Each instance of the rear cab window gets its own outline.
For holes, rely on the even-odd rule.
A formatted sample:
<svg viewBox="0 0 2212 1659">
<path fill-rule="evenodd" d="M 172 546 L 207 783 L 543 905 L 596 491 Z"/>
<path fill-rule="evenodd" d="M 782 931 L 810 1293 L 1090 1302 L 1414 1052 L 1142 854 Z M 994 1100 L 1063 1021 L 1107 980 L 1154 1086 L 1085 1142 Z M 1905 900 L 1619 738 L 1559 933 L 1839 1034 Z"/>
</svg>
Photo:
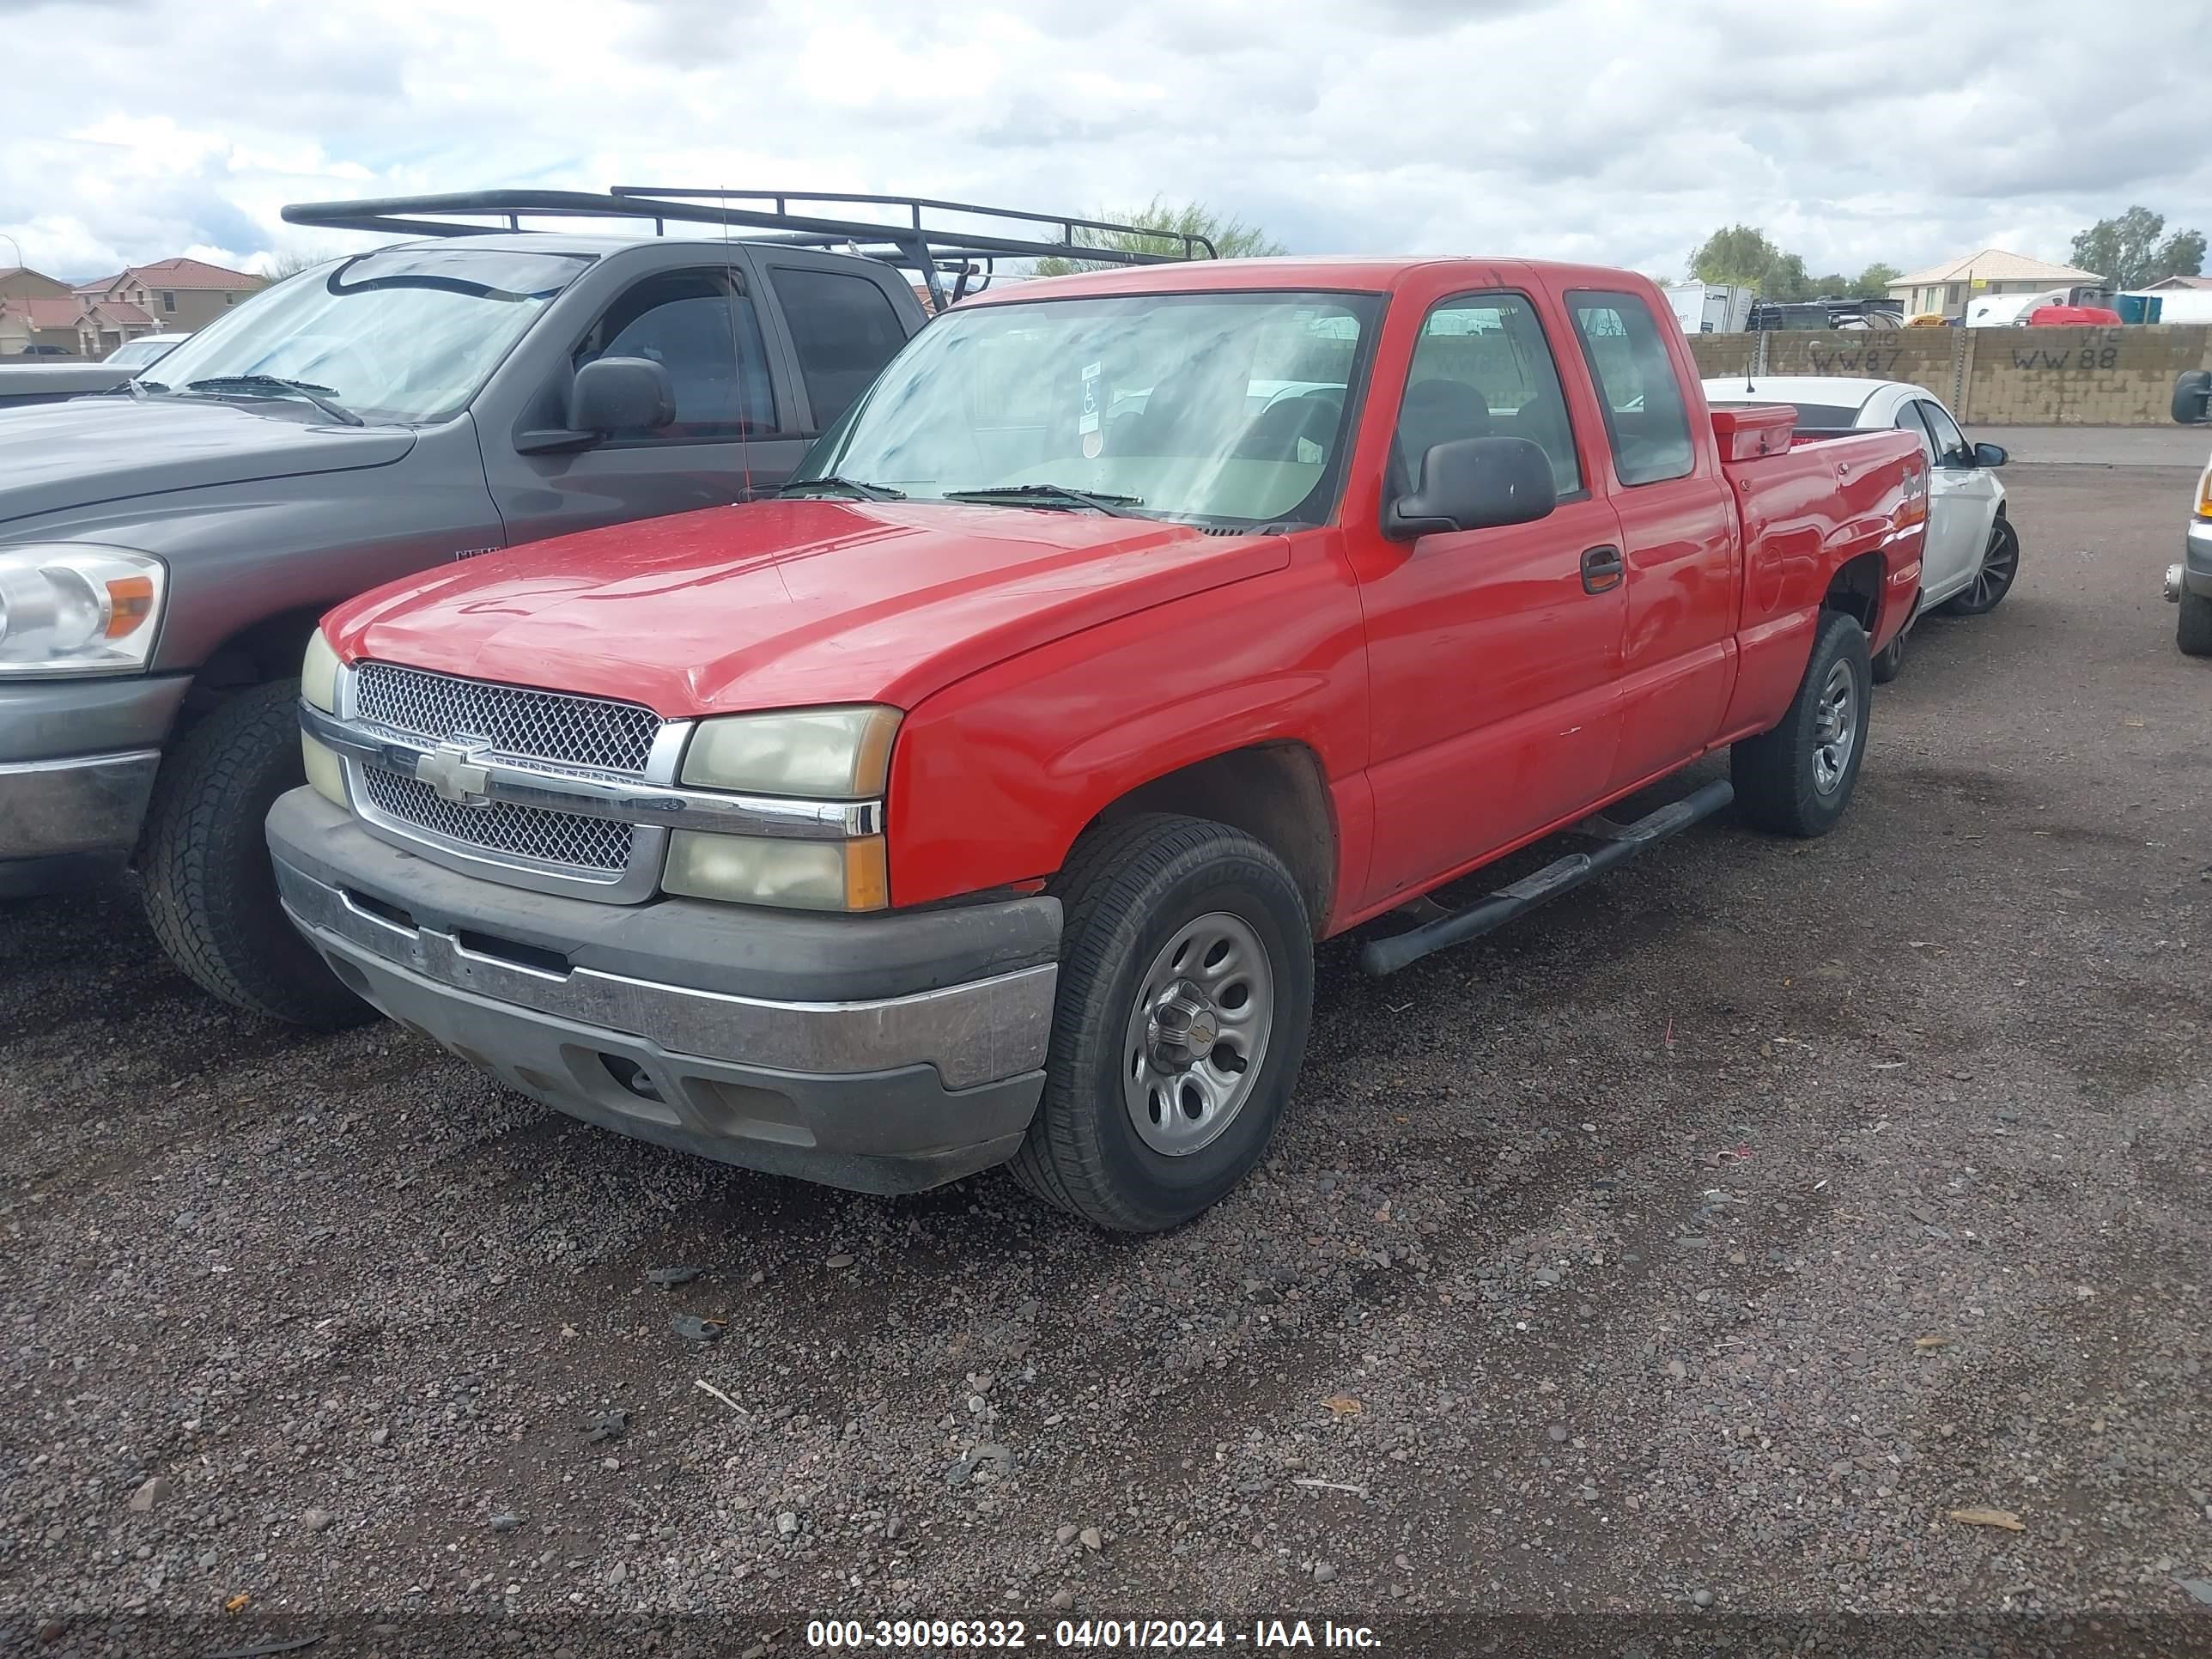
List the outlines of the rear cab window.
<svg viewBox="0 0 2212 1659">
<path fill-rule="evenodd" d="M 890 295 L 867 277 L 810 268 L 783 266 L 770 269 L 770 279 L 796 354 L 817 432 L 832 427 L 906 342 L 907 335 Z"/>
<path fill-rule="evenodd" d="M 1566 301 L 1585 362 L 1598 392 L 1617 477 L 1624 486 L 1634 486 L 1686 477 L 1694 470 L 1696 454 L 1678 375 L 1656 320 L 1645 301 L 1633 294 L 1588 289 L 1569 293 Z M 1679 329 L 1669 314 L 1668 325 Z"/>
</svg>

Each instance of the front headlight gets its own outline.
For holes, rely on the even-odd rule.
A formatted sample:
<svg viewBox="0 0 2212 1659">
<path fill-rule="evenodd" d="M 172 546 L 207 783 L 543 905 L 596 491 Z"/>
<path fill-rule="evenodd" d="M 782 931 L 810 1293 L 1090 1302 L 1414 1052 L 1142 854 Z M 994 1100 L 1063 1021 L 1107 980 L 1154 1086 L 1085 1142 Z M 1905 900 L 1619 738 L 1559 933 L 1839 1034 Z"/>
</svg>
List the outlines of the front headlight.
<svg viewBox="0 0 2212 1659">
<path fill-rule="evenodd" d="M 686 785 L 745 793 L 861 800 L 881 794 L 885 786 L 891 744 L 901 717 L 898 710 L 878 706 L 851 706 L 720 717 L 702 720 L 690 741 L 680 775 Z"/>
<path fill-rule="evenodd" d="M 879 836 L 845 841 L 808 841 L 676 830 L 671 835 L 662 884 L 668 892 L 726 902 L 846 912 L 878 910 L 889 903 L 884 839 Z"/>
<path fill-rule="evenodd" d="M 679 769 L 687 787 L 826 801 L 866 801 L 881 797 L 887 785 L 890 751 L 901 712 L 881 706 L 855 705 L 712 718 L 698 723 Z M 670 837 L 662 885 L 669 892 L 726 902 L 835 911 L 883 909 L 889 902 L 884 839 L 880 834 L 842 840 L 794 839 L 677 830 Z"/>
<path fill-rule="evenodd" d="M 305 653 L 301 675 L 301 696 L 307 702 L 325 714 L 337 714 L 337 684 L 340 665 L 339 659 L 319 627 L 312 635 Z"/>
<path fill-rule="evenodd" d="M 0 675 L 42 676 L 143 672 L 149 659 L 165 591 L 166 567 L 149 555 L 73 543 L 0 546 Z"/>
</svg>

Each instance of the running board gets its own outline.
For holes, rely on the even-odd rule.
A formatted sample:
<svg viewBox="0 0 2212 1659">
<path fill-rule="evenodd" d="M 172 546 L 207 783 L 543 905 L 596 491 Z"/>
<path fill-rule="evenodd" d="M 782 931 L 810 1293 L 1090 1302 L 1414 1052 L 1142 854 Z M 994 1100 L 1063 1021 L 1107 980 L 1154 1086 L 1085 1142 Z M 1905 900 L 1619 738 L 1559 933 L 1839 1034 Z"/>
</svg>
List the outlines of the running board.
<svg viewBox="0 0 2212 1659">
<path fill-rule="evenodd" d="M 1407 908 L 1429 918 L 1409 930 L 1368 942 L 1361 950 L 1360 965 L 1368 975 L 1380 976 L 1394 972 L 1433 952 L 1486 935 L 1539 905 L 1571 890 L 1730 805 L 1735 795 L 1731 782 L 1720 779 L 1625 826 L 1597 816 L 1583 820 L 1570 833 L 1594 837 L 1605 843 L 1592 853 L 1573 853 L 1462 909 L 1449 910 L 1424 896 Z"/>
</svg>

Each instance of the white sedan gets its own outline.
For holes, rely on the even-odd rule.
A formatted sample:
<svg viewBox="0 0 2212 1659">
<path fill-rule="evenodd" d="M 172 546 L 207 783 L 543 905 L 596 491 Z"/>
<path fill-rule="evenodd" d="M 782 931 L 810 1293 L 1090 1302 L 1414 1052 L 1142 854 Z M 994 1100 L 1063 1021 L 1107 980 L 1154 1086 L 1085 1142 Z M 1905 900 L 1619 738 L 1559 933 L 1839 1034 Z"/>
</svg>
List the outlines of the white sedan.
<svg viewBox="0 0 2212 1659">
<path fill-rule="evenodd" d="M 1705 399 L 1714 408 L 1784 403 L 1797 408 L 1800 429 L 1904 429 L 1917 435 L 1930 461 L 1929 515 L 1923 555 L 1921 591 L 1912 620 L 1938 606 L 1950 616 L 1979 616 L 1994 609 L 2013 586 L 2020 567 L 2020 541 L 2007 516 L 2004 489 L 1994 473 L 2008 459 L 2002 447 L 1969 442 L 1942 402 L 1917 386 L 1866 379 L 1802 376 L 1752 379 L 1741 376 L 1705 380 Z M 1885 683 L 1896 678 L 1911 623 L 1875 661 L 1875 678 Z"/>
</svg>

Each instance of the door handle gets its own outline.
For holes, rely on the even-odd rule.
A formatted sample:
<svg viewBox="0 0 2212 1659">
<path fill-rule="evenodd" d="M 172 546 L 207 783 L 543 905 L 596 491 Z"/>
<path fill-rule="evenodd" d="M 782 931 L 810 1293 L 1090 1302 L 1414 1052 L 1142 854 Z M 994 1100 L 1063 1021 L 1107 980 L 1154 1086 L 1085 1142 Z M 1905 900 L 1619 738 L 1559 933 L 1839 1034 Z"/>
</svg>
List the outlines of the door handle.
<svg viewBox="0 0 2212 1659">
<path fill-rule="evenodd" d="M 1616 546 L 1601 545 L 1584 550 L 1580 561 L 1582 581 L 1586 592 L 1595 594 L 1609 591 L 1620 586 L 1625 576 L 1625 563 L 1621 550 Z"/>
</svg>

